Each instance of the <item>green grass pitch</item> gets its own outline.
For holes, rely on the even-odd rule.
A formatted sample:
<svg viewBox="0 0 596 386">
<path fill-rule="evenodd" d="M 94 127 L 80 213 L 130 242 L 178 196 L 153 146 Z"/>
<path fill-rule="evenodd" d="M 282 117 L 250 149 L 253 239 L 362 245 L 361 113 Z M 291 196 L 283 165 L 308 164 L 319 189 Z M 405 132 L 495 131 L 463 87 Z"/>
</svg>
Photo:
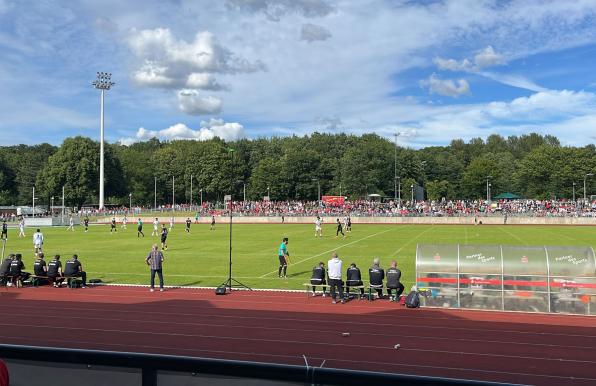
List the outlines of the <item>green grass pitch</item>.
<svg viewBox="0 0 596 386">
<path fill-rule="evenodd" d="M 416 243 L 508 244 L 513 245 L 595 245 L 594 227 L 578 226 L 518 226 L 380 225 L 353 224 L 353 231 L 345 238 L 335 238 L 334 225 L 323 226 L 324 238 L 314 238 L 314 224 L 233 224 L 233 277 L 252 288 L 303 289 L 302 283 L 308 282 L 313 266 L 320 261 L 327 262 L 332 252 L 336 250 L 346 267 L 353 261 L 362 269 L 364 280 L 368 277 L 367 270 L 374 257 L 379 257 L 384 268 L 388 267 L 391 260 L 396 259 L 403 272 L 403 282 L 407 289 L 413 284 Z M 152 225 L 144 224 L 145 238 L 137 238 L 135 223 L 122 230 L 118 224 L 118 233 L 110 234 L 110 225 L 93 225 L 86 234 L 81 227 L 76 227 L 74 232 L 67 232 L 65 228 L 42 228 L 45 237 L 44 250 L 47 261 L 57 252 L 64 260 L 77 253 L 89 278 L 97 278 L 109 283 L 148 284 L 149 271 L 144 259 L 153 243 L 159 243 L 159 237 L 151 237 Z M 192 224 L 190 235 L 185 233 L 183 224 L 176 224 L 168 239 L 169 250 L 165 252 L 164 274 L 166 285 L 217 286 L 227 279 L 229 248 L 229 225 L 218 224 L 215 231 L 210 231 L 208 224 Z M 26 238 L 17 238 L 18 230 L 10 229 L 5 254 L 22 252 L 26 267 L 31 271 L 34 259 L 32 240 L 33 228 L 26 228 Z M 288 249 L 291 256 L 287 279 L 277 278 L 277 249 L 283 236 L 289 237 Z"/>
</svg>

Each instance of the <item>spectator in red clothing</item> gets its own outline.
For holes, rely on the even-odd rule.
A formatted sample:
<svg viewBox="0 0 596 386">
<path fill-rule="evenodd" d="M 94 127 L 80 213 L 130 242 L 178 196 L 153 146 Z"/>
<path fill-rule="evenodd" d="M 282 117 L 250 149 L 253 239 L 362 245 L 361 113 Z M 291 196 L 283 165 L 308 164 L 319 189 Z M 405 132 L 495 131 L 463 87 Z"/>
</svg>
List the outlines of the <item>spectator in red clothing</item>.
<svg viewBox="0 0 596 386">
<path fill-rule="evenodd" d="M 0 386 L 9 386 L 9 376 L 8 369 L 4 361 L 0 359 Z"/>
</svg>

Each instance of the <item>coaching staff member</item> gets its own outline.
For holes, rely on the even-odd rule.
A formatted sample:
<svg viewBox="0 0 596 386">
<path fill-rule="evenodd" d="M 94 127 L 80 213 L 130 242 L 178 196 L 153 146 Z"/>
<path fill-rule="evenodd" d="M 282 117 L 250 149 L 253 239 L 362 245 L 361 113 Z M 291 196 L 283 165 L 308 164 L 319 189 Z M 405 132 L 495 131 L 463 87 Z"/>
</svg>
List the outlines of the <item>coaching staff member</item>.
<svg viewBox="0 0 596 386">
<path fill-rule="evenodd" d="M 146 263 L 150 266 L 151 274 L 151 280 L 150 291 L 153 292 L 155 283 L 155 274 L 157 273 L 159 277 L 160 283 L 160 291 L 163 292 L 164 290 L 162 267 L 164 259 L 164 256 L 162 252 L 158 250 L 158 244 L 153 244 L 151 252 L 147 255 L 146 259 Z"/>
<path fill-rule="evenodd" d="M 363 284 L 361 277 L 361 270 L 357 267 L 355 263 L 351 263 L 350 267 L 347 269 L 346 276 L 346 291 L 349 296 L 351 286 L 362 286 Z M 360 296 L 363 297 L 364 295 L 364 289 L 360 287 Z"/>
<path fill-rule="evenodd" d="M 51 282 L 53 282 L 54 287 L 59 287 L 63 281 L 62 268 L 62 264 L 60 260 L 60 255 L 57 254 L 48 264 L 47 275 Z"/>
<path fill-rule="evenodd" d="M 386 274 L 386 285 L 389 298 L 392 301 L 398 300 L 400 296 L 404 290 L 404 285 L 400 282 L 401 276 L 401 270 L 397 268 L 397 264 L 395 260 L 392 260 L 390 268 L 387 269 Z M 392 291 L 396 291 L 395 297 L 392 297 Z"/>
<path fill-rule="evenodd" d="M 67 277 L 81 277 L 82 281 L 81 288 L 86 288 L 86 272 L 82 270 L 82 265 L 78 259 L 78 255 L 74 254 L 70 260 L 65 263 L 64 276 Z"/>
<path fill-rule="evenodd" d="M 331 296 L 332 296 L 332 302 L 334 305 L 337 301 L 336 293 L 336 289 L 339 289 L 339 296 L 342 304 L 345 302 L 343 295 L 342 271 L 342 262 L 339 258 L 336 252 L 333 252 L 332 257 L 328 262 L 328 273 Z"/>
<path fill-rule="evenodd" d="M 325 266 L 323 262 L 320 262 L 317 266 L 313 267 L 312 274 L 310 281 L 312 285 L 312 296 L 314 297 L 316 294 L 316 285 L 322 285 L 323 297 L 327 296 L 326 295 L 326 277 Z"/>
<path fill-rule="evenodd" d="M 380 267 L 380 263 L 379 258 L 374 258 L 372 267 L 369 268 L 369 277 L 370 287 L 376 289 L 379 298 L 383 298 L 383 281 L 385 278 L 385 274 L 383 268 Z"/>
<path fill-rule="evenodd" d="M 278 275 L 281 279 L 281 277 L 286 278 L 287 270 L 287 266 L 289 262 L 289 253 L 287 249 L 288 239 L 287 237 L 282 239 L 282 242 L 278 250 L 279 266 Z M 283 277 L 282 274 L 282 270 L 283 272 Z"/>
</svg>

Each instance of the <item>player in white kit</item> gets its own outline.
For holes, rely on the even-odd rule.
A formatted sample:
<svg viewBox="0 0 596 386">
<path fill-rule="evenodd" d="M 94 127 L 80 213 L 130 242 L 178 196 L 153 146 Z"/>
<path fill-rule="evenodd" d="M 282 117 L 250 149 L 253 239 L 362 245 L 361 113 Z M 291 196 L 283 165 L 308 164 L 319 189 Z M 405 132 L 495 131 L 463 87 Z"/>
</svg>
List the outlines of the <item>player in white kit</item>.
<svg viewBox="0 0 596 386">
<path fill-rule="evenodd" d="M 125 215 L 122 220 L 121 229 L 127 229 L 127 224 L 128 220 L 126 215 Z"/>
<path fill-rule="evenodd" d="M 40 229 L 37 229 L 33 236 L 33 242 L 34 246 L 35 256 L 42 252 L 43 246 L 44 236 L 43 238 L 43 233 L 41 233 Z"/>
<path fill-rule="evenodd" d="M 174 217 L 171 217 L 169 223 L 169 230 L 170 232 L 173 228 L 174 224 Z"/>
<path fill-rule="evenodd" d="M 151 235 L 154 236 L 159 236 L 159 230 L 158 232 L 159 223 L 158 218 L 155 218 L 154 222 L 153 220 L 153 230 Z"/>
<path fill-rule="evenodd" d="M 23 217 L 19 223 L 19 238 L 23 237 L 24 239 L 25 235 L 25 221 Z"/>
<path fill-rule="evenodd" d="M 74 232 L 74 220 L 71 215 L 69 219 L 69 225 L 67 229 L 68 232 L 69 230 L 73 232 Z"/>
<path fill-rule="evenodd" d="M 315 237 L 322 237 L 322 220 L 318 215 L 315 221 Z"/>
</svg>

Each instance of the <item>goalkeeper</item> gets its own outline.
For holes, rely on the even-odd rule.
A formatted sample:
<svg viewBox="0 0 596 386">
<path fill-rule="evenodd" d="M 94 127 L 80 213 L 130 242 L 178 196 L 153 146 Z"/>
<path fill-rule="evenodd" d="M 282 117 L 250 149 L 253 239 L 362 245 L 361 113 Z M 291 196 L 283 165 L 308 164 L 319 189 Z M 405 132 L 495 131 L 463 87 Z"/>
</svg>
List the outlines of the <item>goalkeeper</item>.
<svg viewBox="0 0 596 386">
<path fill-rule="evenodd" d="M 290 261 L 289 257 L 289 253 L 287 249 L 288 240 L 287 236 L 282 239 L 282 242 L 279 247 L 278 253 L 279 263 L 280 263 L 278 272 L 278 276 L 281 278 L 286 278 L 287 276 L 287 266 Z M 283 277 L 282 275 L 283 272 Z"/>
</svg>

